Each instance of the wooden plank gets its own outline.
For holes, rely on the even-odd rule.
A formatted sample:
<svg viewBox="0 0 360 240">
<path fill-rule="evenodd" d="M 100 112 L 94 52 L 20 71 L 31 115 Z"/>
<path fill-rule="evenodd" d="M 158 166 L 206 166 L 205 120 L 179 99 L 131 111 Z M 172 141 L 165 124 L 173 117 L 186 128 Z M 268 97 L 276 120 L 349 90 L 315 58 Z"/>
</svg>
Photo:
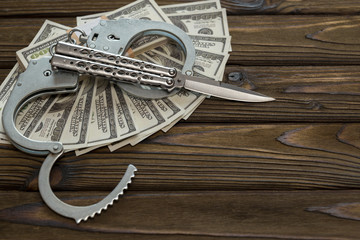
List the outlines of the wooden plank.
<svg viewBox="0 0 360 240">
<path fill-rule="evenodd" d="M 300 66 L 290 67 L 253 67 L 230 65 L 226 69 L 225 78 L 230 73 L 235 72 L 241 73 L 242 77 L 237 81 L 230 81 L 224 78 L 224 81 L 271 96 L 277 99 L 275 102 L 263 103 L 246 103 L 227 101 L 215 98 L 206 99 L 188 120 L 188 122 L 241 122 L 250 123 L 273 122 L 340 122 L 344 123 L 349 122 L 360 122 L 360 83 L 358 80 L 360 77 L 360 68 L 357 66 L 340 66 L 326 67 L 322 66 L 314 67 L 311 66 L 307 67 Z M 4 79 L 10 70 L 0 70 L 0 79 Z"/>
<path fill-rule="evenodd" d="M 250 16 L 236 16 L 228 18 L 231 37 L 232 35 L 232 51 L 229 63 L 247 65 L 334 65 L 359 64 L 360 50 L 360 41 L 358 37 L 358 29 L 360 25 L 360 17 L 356 16 Z"/>
<path fill-rule="evenodd" d="M 221 0 L 222 7 L 227 8 L 228 14 L 352 14 L 356 15 L 360 10 L 360 3 L 356 0 L 337 0 L 333 1 L 321 0 L 314 1 L 310 0 L 294 1 L 296 0 L 245 0 L 239 1 Z M 2 1 L 4 7 L 0 9 L 0 16 L 12 17 L 25 16 L 71 16 L 71 17 L 101 12 L 110 11 L 123 6 L 134 1 L 127 0 L 115 2 L 110 0 L 104 0 L 98 1 L 94 0 L 80 1 L 74 1 L 66 0 L 59 2 L 35 0 L 31 1 L 17 0 L 15 1 L 7 0 Z M 157 0 L 156 2 L 160 5 L 193 2 L 188 0 Z"/>
<path fill-rule="evenodd" d="M 257 0 L 235 1 L 227 1 L 221 0 L 222 7 L 227 8 L 228 14 L 234 14 L 238 15 L 247 14 L 347 14 L 349 15 L 358 13 L 360 9 L 360 2 L 353 0 L 347 0 L 343 1 L 337 0 L 333 1 L 321 0 L 314 1 L 310 0 L 303 0 L 299 1 L 295 0 Z"/>
<path fill-rule="evenodd" d="M 0 227 L 3 239 L 50 239 L 52 235 L 56 239 L 191 239 L 272 239 L 326 239 L 330 240 L 341 239 L 358 239 L 360 233 L 359 222 L 359 197 L 360 191 L 296 191 L 286 192 L 247 191 L 225 192 L 220 191 L 204 192 L 139 192 L 129 191 L 107 211 L 85 223 L 76 225 L 74 221 L 59 216 L 47 208 L 42 202 L 38 193 L 10 192 L 0 192 Z M 71 204 L 89 204 L 99 200 L 108 193 L 104 192 L 60 192 L 56 194 Z"/>
<path fill-rule="evenodd" d="M 230 64 L 253 65 L 345 65 L 360 64 L 360 44 L 357 30 L 360 26 L 360 16 L 273 16 L 229 16 L 230 33 L 232 37 L 232 45 L 233 51 L 229 60 Z M 27 46 L 40 27 L 45 19 L 3 19 L 0 27 L 0 31 L 9 33 L 0 37 L 0 68 L 9 68 L 15 64 L 15 52 L 18 50 Z M 71 26 L 75 26 L 75 19 L 63 18 L 59 19 L 51 19 L 57 22 Z"/>
<path fill-rule="evenodd" d="M 187 123 L 177 125 L 166 133 L 158 133 L 134 147 L 127 146 L 111 154 L 105 147 L 77 158 L 73 153 L 69 153 L 59 160 L 52 173 L 52 183 L 55 190 L 110 190 L 117 184 L 129 163 L 133 164 L 139 169 L 131 188 L 137 190 L 249 190 L 264 189 L 268 190 L 307 189 L 340 189 L 359 188 L 360 184 L 360 150 L 359 139 L 360 124 L 234 124 L 191 124 Z M 0 170 L 1 179 L 0 184 L 0 189 L 27 190 L 37 190 L 37 174 L 44 158 L 31 156 L 21 152 L 8 145 L 1 145 Z"/>
</svg>

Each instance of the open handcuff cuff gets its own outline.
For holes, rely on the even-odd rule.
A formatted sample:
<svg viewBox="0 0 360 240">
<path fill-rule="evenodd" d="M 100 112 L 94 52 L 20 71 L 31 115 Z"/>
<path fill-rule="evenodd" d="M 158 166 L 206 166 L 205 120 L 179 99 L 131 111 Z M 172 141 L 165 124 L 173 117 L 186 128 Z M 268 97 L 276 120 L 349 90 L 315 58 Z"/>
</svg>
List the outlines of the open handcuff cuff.
<svg viewBox="0 0 360 240">
<path fill-rule="evenodd" d="M 101 76 L 115 81 L 122 89 L 131 94 L 142 98 L 155 99 L 163 98 L 174 94 L 182 88 L 233 100 L 256 102 L 270 101 L 275 100 L 261 94 L 216 81 L 192 76 L 195 59 L 195 50 L 191 39 L 179 28 L 170 24 L 145 20 L 125 19 L 119 20 L 101 20 L 98 25 L 94 27 L 88 36 L 79 29 L 73 29 L 68 33 L 70 43 L 58 42 L 51 50 L 52 56 L 30 61 L 26 71 L 20 75 L 3 111 L 3 126 L 8 137 L 17 148 L 27 153 L 42 156 L 47 156 L 40 169 L 39 176 L 39 191 L 45 203 L 53 210 L 60 215 L 74 219 L 78 223 L 91 217 L 113 204 L 128 186 L 137 169 L 130 164 L 121 180 L 112 192 L 98 203 L 88 206 L 72 206 L 58 199 L 50 187 L 50 172 L 54 164 L 65 151 L 61 142 L 44 141 L 38 141 L 27 138 L 18 131 L 15 125 L 15 119 L 18 113 L 25 104 L 39 95 L 70 93 L 77 91 L 79 73 Z M 186 58 L 182 71 L 178 72 L 175 68 L 167 67 L 123 56 L 128 48 L 138 39 L 148 35 L 158 35 L 167 37 L 175 41 L 184 51 Z M 71 38 L 72 34 L 76 31 L 80 31 L 79 41 L 86 46 L 76 45 Z"/>
<path fill-rule="evenodd" d="M 103 20 L 94 28 L 89 36 L 81 33 L 79 40 L 84 43 L 87 47 L 80 46 L 73 43 L 59 42 L 55 47 L 55 52 L 52 56 L 30 61 L 28 67 L 25 72 L 21 74 L 11 94 L 3 111 L 3 126 L 8 137 L 17 148 L 27 153 L 42 156 L 47 156 L 40 169 L 39 176 L 39 191 L 45 203 L 53 210 L 63 216 L 72 218 L 78 223 L 91 217 L 105 209 L 123 193 L 137 169 L 133 165 L 129 165 L 121 180 L 109 195 L 99 202 L 89 206 L 72 206 L 60 200 L 53 192 L 50 185 L 50 172 L 54 164 L 64 152 L 62 142 L 45 142 L 33 140 L 25 137 L 15 128 L 15 119 L 20 109 L 29 101 L 40 95 L 69 93 L 77 91 L 79 74 L 75 72 L 60 70 L 64 64 L 71 63 L 70 67 L 79 72 L 84 72 L 115 78 L 109 70 L 101 64 L 92 64 L 90 68 L 84 67 L 87 63 L 85 59 L 99 58 L 113 62 L 124 68 L 123 77 L 127 77 L 130 81 L 139 82 L 138 71 L 147 70 L 142 77 L 142 84 L 146 84 L 147 79 L 158 77 L 160 82 L 164 80 L 158 76 L 171 77 L 176 73 L 170 68 L 152 64 L 145 64 L 141 61 L 126 57 L 121 57 L 133 42 L 146 35 L 159 35 L 171 38 L 181 46 L 187 57 L 184 65 L 183 72 L 191 73 L 195 58 L 195 52 L 192 42 L 184 32 L 175 26 L 166 23 L 141 20 L 121 19 L 116 21 Z M 147 98 L 162 98 L 174 93 L 174 91 L 164 91 L 155 86 L 147 86 L 146 90 L 136 85 L 119 83 L 123 89 L 131 94 Z M 74 29 L 68 33 L 69 38 L 78 30 Z M 165 83 L 172 81 L 165 78 Z M 71 53 L 71 58 L 65 55 Z M 128 70 L 129 66 L 133 70 Z M 153 89 L 148 91 L 149 87 Z"/>
</svg>

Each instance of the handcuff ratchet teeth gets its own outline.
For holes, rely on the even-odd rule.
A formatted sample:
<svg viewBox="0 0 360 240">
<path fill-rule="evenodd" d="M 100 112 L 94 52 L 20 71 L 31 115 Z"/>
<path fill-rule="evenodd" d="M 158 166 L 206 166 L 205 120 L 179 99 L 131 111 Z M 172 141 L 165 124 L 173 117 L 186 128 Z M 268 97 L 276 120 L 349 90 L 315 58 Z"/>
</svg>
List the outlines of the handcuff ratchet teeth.
<svg viewBox="0 0 360 240">
<path fill-rule="evenodd" d="M 88 206 L 73 206 L 63 202 L 53 192 L 50 185 L 50 171 L 55 162 L 62 156 L 64 149 L 61 142 L 43 142 L 30 139 L 22 135 L 15 126 L 15 119 L 19 111 L 25 104 L 39 95 L 68 93 L 77 91 L 79 73 L 61 70 L 64 60 L 70 62 L 68 66 L 81 67 L 86 61 L 85 57 L 101 55 L 101 59 L 113 62 L 114 54 L 117 55 L 115 62 L 119 62 L 118 67 L 122 67 L 121 71 L 132 80 L 145 84 L 148 79 L 158 77 L 160 71 L 159 83 L 154 86 L 150 86 L 151 90 L 141 88 L 137 85 L 119 83 L 124 90 L 135 95 L 147 98 L 162 98 L 174 94 L 177 90 L 171 91 L 163 91 L 162 83 L 170 84 L 170 77 L 177 73 L 171 69 L 157 65 L 148 66 L 133 59 L 121 57 L 134 41 L 144 36 L 151 35 L 159 35 L 168 37 L 176 41 L 183 49 L 186 55 L 186 60 L 182 72 L 191 71 L 195 60 L 195 51 L 190 38 L 176 26 L 170 24 L 145 20 L 125 19 L 119 20 L 101 20 L 99 24 L 93 28 L 91 34 L 86 38 L 82 36 L 83 41 L 86 40 L 86 47 L 65 43 L 59 43 L 55 48 L 55 54 L 51 57 L 46 57 L 36 60 L 31 60 L 27 69 L 20 75 L 17 83 L 12 91 L 4 108 L 2 118 L 5 131 L 12 143 L 19 149 L 27 153 L 42 156 L 47 156 L 42 165 L 39 174 L 39 191 L 45 203 L 53 210 L 60 215 L 74 219 L 78 223 L 99 213 L 119 197 L 127 187 L 137 169 L 130 164 L 121 180 L 112 192 L 98 203 Z M 74 56 L 83 58 L 77 60 L 76 64 L 70 64 L 71 60 L 62 58 L 58 53 L 62 51 L 75 53 L 74 49 L 78 49 L 79 56 Z M 99 74 L 100 67 L 107 72 L 99 62 L 79 71 L 86 71 L 90 74 Z M 132 70 L 126 70 L 128 65 L 132 65 Z M 137 77 L 132 79 L 136 72 Z M 139 73 L 142 77 L 139 81 Z"/>
</svg>

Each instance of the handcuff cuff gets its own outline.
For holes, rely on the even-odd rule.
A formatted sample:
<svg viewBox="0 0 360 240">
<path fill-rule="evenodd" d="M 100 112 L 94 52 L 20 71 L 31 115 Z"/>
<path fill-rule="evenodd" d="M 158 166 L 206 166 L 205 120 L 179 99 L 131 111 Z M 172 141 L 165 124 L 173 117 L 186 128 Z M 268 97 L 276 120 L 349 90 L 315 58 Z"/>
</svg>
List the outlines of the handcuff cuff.
<svg viewBox="0 0 360 240">
<path fill-rule="evenodd" d="M 25 72 L 21 74 L 5 105 L 2 118 L 4 129 L 11 142 L 19 149 L 26 153 L 46 157 L 40 169 L 39 176 L 39 190 L 43 200 L 53 211 L 65 217 L 72 218 L 78 223 L 99 214 L 121 196 L 135 174 L 136 167 L 130 164 L 121 180 L 111 193 L 98 203 L 87 206 L 73 206 L 62 201 L 53 192 L 50 185 L 50 173 L 54 164 L 64 153 L 62 142 L 40 141 L 32 140 L 22 135 L 15 126 L 15 119 L 18 113 L 24 105 L 36 97 L 47 94 L 59 94 L 72 93 L 78 91 L 78 73 L 67 71 L 59 71 L 50 64 L 51 57 L 53 66 L 55 54 L 52 56 L 30 61 L 28 67 Z M 195 50 L 191 40 L 180 28 L 170 24 L 145 20 L 125 19 L 117 20 L 101 20 L 88 36 L 78 29 L 71 30 L 68 35 L 71 43 L 58 44 L 55 48 L 56 52 L 68 52 L 77 53 L 81 56 L 91 58 L 92 54 L 101 53 L 105 58 L 110 59 L 113 54 L 123 56 L 132 43 L 142 37 L 149 35 L 160 35 L 174 40 L 184 51 L 186 58 L 182 71 L 183 74 L 191 75 L 195 59 Z M 176 93 L 177 89 L 166 91 L 156 86 L 146 86 L 146 89 L 139 86 L 125 83 L 117 83 L 128 93 L 145 98 L 162 98 Z M 73 43 L 71 36 L 75 31 L 80 31 L 79 41 L 88 47 L 81 47 Z M 135 59 L 123 57 L 124 64 L 130 64 L 134 67 L 139 67 L 140 72 L 144 66 L 138 65 Z M 161 76 L 168 74 L 173 75 L 167 68 L 157 65 L 156 69 L 164 72 Z M 87 69 L 92 74 L 96 74 L 96 69 Z M 150 72 L 152 65 L 148 65 Z M 131 73 L 127 76 L 132 78 Z M 56 63 L 61 64 L 61 60 Z"/>
</svg>

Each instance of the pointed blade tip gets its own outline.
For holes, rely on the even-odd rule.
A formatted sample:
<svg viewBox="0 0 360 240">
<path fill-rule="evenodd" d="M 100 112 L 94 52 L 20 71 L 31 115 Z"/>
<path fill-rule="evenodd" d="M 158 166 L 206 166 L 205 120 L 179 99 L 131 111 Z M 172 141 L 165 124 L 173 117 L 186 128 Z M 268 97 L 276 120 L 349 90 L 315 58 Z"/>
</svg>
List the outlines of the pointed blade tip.
<svg viewBox="0 0 360 240">
<path fill-rule="evenodd" d="M 239 101 L 244 102 L 254 102 L 252 103 L 268 102 L 275 101 L 276 99 L 271 97 L 265 96 L 250 96 L 252 97 L 242 98 L 231 98 L 233 99 L 228 98 L 227 100 Z M 225 99 L 227 98 L 221 97 Z"/>
</svg>

